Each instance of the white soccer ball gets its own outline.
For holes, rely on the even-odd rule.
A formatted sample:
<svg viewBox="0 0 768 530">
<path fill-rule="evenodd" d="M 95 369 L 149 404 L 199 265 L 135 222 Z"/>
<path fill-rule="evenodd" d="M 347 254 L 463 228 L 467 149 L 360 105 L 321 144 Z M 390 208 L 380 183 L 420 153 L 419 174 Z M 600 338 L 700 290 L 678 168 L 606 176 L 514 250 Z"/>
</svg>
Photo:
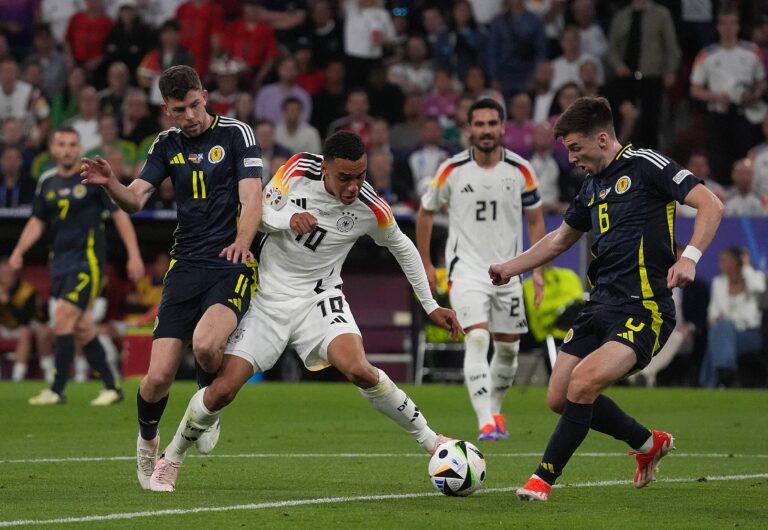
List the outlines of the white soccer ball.
<svg viewBox="0 0 768 530">
<path fill-rule="evenodd" d="M 467 496 L 480 489 L 485 479 L 486 473 L 486 463 L 483 455 L 476 446 L 469 442 L 461 440 L 451 440 L 440 445 L 436 450 L 430 460 L 428 469 L 431 482 L 442 493 L 449 496 Z"/>
</svg>

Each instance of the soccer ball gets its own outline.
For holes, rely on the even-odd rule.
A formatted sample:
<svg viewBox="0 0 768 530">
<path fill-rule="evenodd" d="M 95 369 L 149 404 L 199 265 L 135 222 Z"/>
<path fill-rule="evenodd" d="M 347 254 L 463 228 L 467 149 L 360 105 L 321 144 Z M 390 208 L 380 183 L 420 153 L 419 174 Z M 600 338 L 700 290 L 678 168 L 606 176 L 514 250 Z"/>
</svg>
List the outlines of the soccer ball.
<svg viewBox="0 0 768 530">
<path fill-rule="evenodd" d="M 428 469 L 431 482 L 442 493 L 449 496 L 467 496 L 475 492 L 481 487 L 486 475 L 486 463 L 483 455 L 478 448 L 469 442 L 460 440 L 451 440 L 440 445 L 436 450 L 430 460 Z"/>
</svg>

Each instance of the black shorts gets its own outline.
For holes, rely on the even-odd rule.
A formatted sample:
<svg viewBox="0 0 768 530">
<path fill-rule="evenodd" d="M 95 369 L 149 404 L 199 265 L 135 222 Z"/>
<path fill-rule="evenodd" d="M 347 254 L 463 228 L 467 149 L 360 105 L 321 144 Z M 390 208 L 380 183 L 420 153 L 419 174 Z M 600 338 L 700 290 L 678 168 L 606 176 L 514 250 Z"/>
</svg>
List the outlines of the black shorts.
<svg viewBox="0 0 768 530">
<path fill-rule="evenodd" d="M 213 269 L 203 268 L 187 262 L 173 260 L 164 279 L 162 296 L 153 332 L 153 338 L 176 338 L 184 340 L 191 340 L 196 325 L 206 310 L 213 305 L 220 304 L 227 306 L 235 313 L 238 324 L 247 311 L 255 285 L 255 268 L 243 266 L 229 269 Z"/>
<path fill-rule="evenodd" d="M 86 266 L 81 269 L 52 277 L 51 297 L 65 300 L 75 305 L 84 311 L 96 297 L 100 291 L 103 283 L 104 271 L 97 267 L 91 268 Z"/>
<path fill-rule="evenodd" d="M 580 312 L 564 339 L 561 351 L 583 359 L 608 341 L 615 341 L 627 345 L 635 351 L 637 362 L 632 371 L 642 370 L 666 342 L 675 326 L 675 312 L 672 298 L 657 300 L 651 300 L 618 306 L 588 302 Z"/>
</svg>

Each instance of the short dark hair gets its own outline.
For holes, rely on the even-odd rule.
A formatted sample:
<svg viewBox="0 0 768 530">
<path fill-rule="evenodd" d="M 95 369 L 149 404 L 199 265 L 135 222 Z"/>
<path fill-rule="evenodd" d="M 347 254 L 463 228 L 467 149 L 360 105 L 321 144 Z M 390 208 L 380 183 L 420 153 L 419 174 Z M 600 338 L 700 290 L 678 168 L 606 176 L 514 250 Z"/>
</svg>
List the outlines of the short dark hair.
<svg viewBox="0 0 768 530">
<path fill-rule="evenodd" d="M 473 112 L 479 109 L 489 109 L 496 110 L 501 121 L 505 121 L 506 118 L 504 108 L 499 102 L 491 98 L 486 97 L 477 100 L 470 106 L 467 112 L 467 120 L 471 125 Z"/>
<path fill-rule="evenodd" d="M 301 99 L 295 96 L 289 96 L 284 99 L 282 103 L 281 107 L 284 111 L 286 109 L 288 105 L 293 104 L 298 104 L 302 110 L 304 108 L 304 104 Z"/>
<path fill-rule="evenodd" d="M 609 103 L 604 97 L 580 97 L 563 112 L 555 124 L 554 131 L 555 137 L 564 137 L 573 133 L 578 133 L 586 135 L 591 135 L 598 131 L 606 131 L 615 136 L 612 111 Z"/>
<path fill-rule="evenodd" d="M 323 148 L 323 155 L 325 160 L 330 161 L 339 158 L 346 160 L 355 161 L 359 160 L 366 152 L 365 145 L 358 135 L 349 131 L 338 131 L 327 138 L 324 143 Z"/>
<path fill-rule="evenodd" d="M 79 132 L 73 127 L 70 125 L 60 125 L 56 129 L 55 128 L 51 134 L 51 138 L 52 138 L 54 134 L 59 133 L 76 134 L 79 139 L 80 135 Z"/>
<path fill-rule="evenodd" d="M 199 77 L 196 71 L 191 67 L 184 65 L 177 65 L 169 68 L 164 71 L 160 77 L 159 82 L 159 86 L 162 97 L 166 101 L 170 99 L 184 100 L 188 92 L 192 90 L 202 90 L 202 85 Z"/>
</svg>

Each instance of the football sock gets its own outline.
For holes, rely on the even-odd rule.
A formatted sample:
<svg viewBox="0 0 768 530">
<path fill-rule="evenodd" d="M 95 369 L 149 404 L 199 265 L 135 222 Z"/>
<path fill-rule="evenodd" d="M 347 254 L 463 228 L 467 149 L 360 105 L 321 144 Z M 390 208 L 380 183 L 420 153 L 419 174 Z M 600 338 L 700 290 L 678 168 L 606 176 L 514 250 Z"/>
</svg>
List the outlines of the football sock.
<svg viewBox="0 0 768 530">
<path fill-rule="evenodd" d="M 74 363 L 74 381 L 79 383 L 88 381 L 89 376 L 89 364 L 87 360 L 81 355 L 76 352 L 73 363 Z"/>
<path fill-rule="evenodd" d="M 112 372 L 115 381 L 119 381 L 121 377 L 121 373 L 119 365 L 119 353 L 112 339 L 108 335 L 102 334 L 97 336 L 97 338 L 105 352 L 107 364 Z"/>
<path fill-rule="evenodd" d="M 203 400 L 203 396 L 205 392 L 205 388 L 201 388 L 191 398 L 182 420 L 174 437 L 164 452 L 166 459 L 173 462 L 181 463 L 187 451 L 209 427 L 213 425 L 221 414 L 221 410 L 213 412 L 209 411 L 205 406 Z"/>
<path fill-rule="evenodd" d="M 51 390 L 62 396 L 62 393 L 69 377 L 70 370 L 75 353 L 75 339 L 73 334 L 57 335 L 56 340 L 55 365 L 55 372 L 54 381 L 52 385 Z"/>
<path fill-rule="evenodd" d="M 144 400 L 139 391 L 137 393 L 137 413 L 141 436 L 146 441 L 152 440 L 157 436 L 158 430 L 158 425 L 168 401 L 168 394 L 155 403 L 150 403 Z"/>
<path fill-rule="evenodd" d="M 489 365 L 487 360 L 488 350 L 490 343 L 490 334 L 488 330 L 476 328 L 468 332 L 465 336 L 465 352 L 463 368 L 465 381 L 473 408 L 474 408 L 480 429 L 487 424 L 493 424 L 494 420 L 491 411 Z"/>
<path fill-rule="evenodd" d="M 26 375 L 27 371 L 27 363 L 23 362 L 16 361 L 13 366 L 12 377 L 13 382 L 19 382 L 23 381 Z"/>
<path fill-rule="evenodd" d="M 195 361 L 196 377 L 199 390 L 200 389 L 211 385 L 216 376 L 215 371 L 214 373 L 206 372 L 200 365 L 196 359 Z"/>
<path fill-rule="evenodd" d="M 106 360 L 106 354 L 98 338 L 94 337 L 91 341 L 83 346 L 83 351 L 88 362 L 94 372 L 100 376 L 104 384 L 107 389 L 116 389 L 116 385 L 114 376 Z"/>
<path fill-rule="evenodd" d="M 491 382 L 490 403 L 491 414 L 500 414 L 503 400 L 507 391 L 512 384 L 518 368 L 518 363 L 519 341 L 510 342 L 494 341 L 494 347 L 495 351 L 490 364 L 490 378 Z"/>
<path fill-rule="evenodd" d="M 593 404 L 593 410 L 590 428 L 602 433 L 607 434 L 617 439 L 628 443 L 631 448 L 637 450 L 651 437 L 651 432 L 622 410 L 616 403 L 606 396 L 601 394 Z"/>
<path fill-rule="evenodd" d="M 54 365 L 54 355 L 43 355 L 45 356 L 40 356 L 39 361 L 40 366 L 44 374 L 46 381 L 51 382 L 53 381 Z"/>
<path fill-rule="evenodd" d="M 568 401 L 564 411 L 546 447 L 542 461 L 534 473 L 550 485 L 554 484 L 573 454 L 586 437 L 588 433 L 593 413 L 593 404 L 580 404 Z"/>
<path fill-rule="evenodd" d="M 425 418 L 413 401 L 399 388 L 390 379 L 384 371 L 378 369 L 379 381 L 375 386 L 368 388 L 359 388 L 360 393 L 365 397 L 374 408 L 394 421 L 413 437 L 429 453 L 433 450 L 438 435 L 428 426 Z"/>
</svg>

